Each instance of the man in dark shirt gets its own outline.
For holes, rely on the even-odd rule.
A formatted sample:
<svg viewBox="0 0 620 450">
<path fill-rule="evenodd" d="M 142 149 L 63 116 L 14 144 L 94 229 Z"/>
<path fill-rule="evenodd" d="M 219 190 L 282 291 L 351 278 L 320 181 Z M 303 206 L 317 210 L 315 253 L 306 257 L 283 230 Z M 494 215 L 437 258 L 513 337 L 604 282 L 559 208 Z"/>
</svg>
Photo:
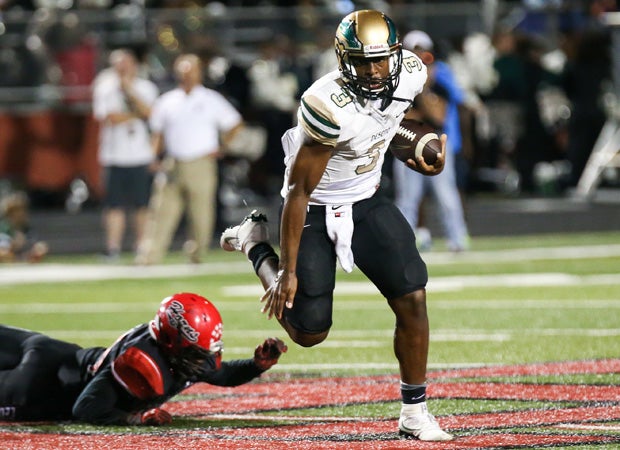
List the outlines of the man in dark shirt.
<svg viewBox="0 0 620 450">
<path fill-rule="evenodd" d="M 172 421 L 171 415 L 159 406 L 198 381 L 220 386 L 236 386 L 249 382 L 274 365 L 287 347 L 279 338 L 269 338 L 256 347 L 253 358 L 240 360 L 222 361 L 222 322 L 220 314 L 213 304 L 203 297 L 190 293 L 179 293 L 164 299 L 154 319 L 148 323 L 138 325 L 121 336 L 107 349 L 102 347 L 82 348 L 75 344 L 57 340 L 33 331 L 0 325 L 0 420 L 76 420 L 98 424 L 164 425 Z"/>
</svg>

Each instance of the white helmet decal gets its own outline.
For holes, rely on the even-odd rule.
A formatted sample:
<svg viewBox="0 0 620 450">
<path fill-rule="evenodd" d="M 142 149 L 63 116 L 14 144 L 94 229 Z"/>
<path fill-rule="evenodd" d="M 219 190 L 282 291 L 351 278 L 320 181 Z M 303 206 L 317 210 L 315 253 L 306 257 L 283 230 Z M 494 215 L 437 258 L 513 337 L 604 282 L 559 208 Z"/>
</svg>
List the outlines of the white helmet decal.
<svg viewBox="0 0 620 450">
<path fill-rule="evenodd" d="M 186 312 L 183 305 L 174 299 L 170 304 L 166 312 L 170 325 L 178 330 L 181 335 L 191 343 L 197 343 L 200 333 L 192 327 L 182 314 Z"/>
</svg>

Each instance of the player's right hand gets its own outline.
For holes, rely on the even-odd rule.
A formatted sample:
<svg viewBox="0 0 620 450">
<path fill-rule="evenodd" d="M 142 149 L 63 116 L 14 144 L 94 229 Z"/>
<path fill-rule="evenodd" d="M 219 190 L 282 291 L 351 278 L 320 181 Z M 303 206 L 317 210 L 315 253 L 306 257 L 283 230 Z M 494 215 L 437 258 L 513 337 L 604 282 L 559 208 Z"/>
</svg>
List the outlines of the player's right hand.
<svg viewBox="0 0 620 450">
<path fill-rule="evenodd" d="M 269 320 L 274 316 L 278 319 L 282 319 L 282 314 L 285 307 L 289 309 L 293 307 L 294 298 L 297 288 L 297 279 L 296 274 L 284 270 L 280 270 L 272 284 L 261 298 L 261 302 L 265 303 L 260 312 L 268 314 Z"/>
<path fill-rule="evenodd" d="M 153 408 L 142 413 L 141 418 L 141 424 L 146 425 L 157 426 L 166 425 L 172 423 L 172 417 L 170 413 L 163 409 L 159 408 Z"/>
</svg>

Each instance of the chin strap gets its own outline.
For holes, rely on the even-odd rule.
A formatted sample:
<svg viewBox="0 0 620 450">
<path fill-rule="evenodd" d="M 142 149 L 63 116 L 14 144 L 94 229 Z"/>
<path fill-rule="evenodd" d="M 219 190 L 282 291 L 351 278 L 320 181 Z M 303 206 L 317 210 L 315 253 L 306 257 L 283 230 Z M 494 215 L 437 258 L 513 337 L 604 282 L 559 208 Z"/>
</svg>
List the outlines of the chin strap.
<svg viewBox="0 0 620 450">
<path fill-rule="evenodd" d="M 409 103 L 409 108 L 411 108 L 414 104 L 413 100 L 398 97 L 390 96 L 384 96 L 382 99 L 380 110 L 383 111 L 390 105 L 392 101 L 398 101 L 402 102 Z"/>
<path fill-rule="evenodd" d="M 391 102 L 392 101 L 398 101 L 402 102 L 409 103 L 411 108 L 413 106 L 414 102 L 412 99 L 409 99 L 391 96 L 386 96 L 384 101 L 387 101 L 386 108 Z"/>
</svg>

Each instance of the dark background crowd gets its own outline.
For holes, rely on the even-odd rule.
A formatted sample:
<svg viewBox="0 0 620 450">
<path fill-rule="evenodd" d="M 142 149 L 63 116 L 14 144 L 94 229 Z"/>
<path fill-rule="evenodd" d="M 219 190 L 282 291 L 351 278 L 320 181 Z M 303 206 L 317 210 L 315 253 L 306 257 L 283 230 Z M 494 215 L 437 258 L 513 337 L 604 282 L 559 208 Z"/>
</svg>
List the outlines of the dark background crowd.
<svg viewBox="0 0 620 450">
<path fill-rule="evenodd" d="M 402 36 L 412 29 L 424 29 L 435 41 L 436 57 L 448 62 L 466 95 L 469 120 L 463 124 L 466 164 L 460 175 L 467 179 L 464 196 L 490 191 L 507 197 L 568 195 L 576 187 L 603 126 L 613 113 L 618 88 L 613 69 L 620 55 L 614 55 L 612 43 L 613 29 L 604 18 L 617 10 L 616 0 L 430 1 L 261 1 L 235 0 L 218 2 L 202 0 L 0 0 L 0 197 L 15 189 L 27 192 L 32 208 L 67 209 L 70 213 L 86 207 L 97 207 L 101 194 L 101 177 L 96 158 L 98 125 L 92 118 L 92 81 L 106 66 L 110 51 L 129 47 L 139 57 L 141 75 L 155 82 L 162 94 L 175 85 L 170 65 L 180 53 L 197 53 L 204 62 L 204 85 L 223 93 L 242 115 L 247 126 L 266 132 L 264 145 L 251 142 L 220 160 L 219 222 L 227 222 L 227 210 L 245 205 L 271 201 L 277 197 L 283 174 L 280 135 L 294 123 L 299 95 L 319 76 L 336 66 L 332 37 L 341 18 L 353 9 L 370 8 L 383 10 L 396 20 Z M 607 170 L 600 184 L 618 187 L 618 171 Z"/>
</svg>

